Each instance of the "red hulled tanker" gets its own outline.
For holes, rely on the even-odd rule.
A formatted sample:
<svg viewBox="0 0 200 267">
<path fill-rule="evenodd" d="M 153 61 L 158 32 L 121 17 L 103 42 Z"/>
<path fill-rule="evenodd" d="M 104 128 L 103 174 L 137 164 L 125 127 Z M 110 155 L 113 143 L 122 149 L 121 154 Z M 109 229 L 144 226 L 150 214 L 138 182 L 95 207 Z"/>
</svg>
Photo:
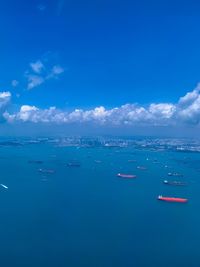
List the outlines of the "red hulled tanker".
<svg viewBox="0 0 200 267">
<path fill-rule="evenodd" d="M 168 202 L 173 202 L 184 203 L 188 202 L 188 199 L 184 198 L 170 197 L 165 197 L 161 195 L 159 195 L 158 198 L 158 200 L 160 200 Z"/>
</svg>

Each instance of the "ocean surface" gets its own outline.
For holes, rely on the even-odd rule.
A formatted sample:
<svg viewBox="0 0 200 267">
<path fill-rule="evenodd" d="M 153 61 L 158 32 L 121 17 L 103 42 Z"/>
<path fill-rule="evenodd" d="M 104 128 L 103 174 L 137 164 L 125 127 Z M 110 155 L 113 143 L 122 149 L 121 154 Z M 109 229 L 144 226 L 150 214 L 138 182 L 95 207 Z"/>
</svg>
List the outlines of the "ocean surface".
<svg viewBox="0 0 200 267">
<path fill-rule="evenodd" d="M 0 186 L 0 261 L 2 267 L 28 266 L 33 267 L 80 267 L 85 266 L 90 267 L 134 267 L 200 267 L 200 152 L 183 152 L 164 150 L 141 149 L 130 147 L 84 147 L 60 146 L 49 142 L 20 145 L 14 145 L 10 143 L 0 146 L 0 183 L 8 187 Z M 173 196 L 189 198 L 189 202 L 185 204 L 164 202 L 156 200 L 159 194 L 166 196 Z M 164 179 L 186 181 L 188 186 L 171 186 L 162 184 Z M 118 172 L 138 175 L 136 179 L 124 179 L 116 176 Z M 177 172 L 183 174 L 183 177 L 169 177 L 167 172 Z M 80 166 L 68 166 L 67 164 L 74 161 L 80 163 Z M 137 166 L 146 166 L 146 170 L 137 169 Z"/>
</svg>

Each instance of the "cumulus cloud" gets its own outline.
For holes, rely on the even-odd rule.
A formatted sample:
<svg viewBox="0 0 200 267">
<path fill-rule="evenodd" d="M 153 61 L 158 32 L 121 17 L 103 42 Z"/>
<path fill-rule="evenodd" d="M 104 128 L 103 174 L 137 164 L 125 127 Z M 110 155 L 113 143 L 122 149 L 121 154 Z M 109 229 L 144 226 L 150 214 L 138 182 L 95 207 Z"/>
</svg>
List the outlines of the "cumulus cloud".
<svg viewBox="0 0 200 267">
<path fill-rule="evenodd" d="M 11 97 L 11 93 L 7 91 L 3 92 L 0 92 L 0 109 L 5 108 L 8 104 L 10 101 Z"/>
<path fill-rule="evenodd" d="M 3 92 L 0 92 L 0 121 L 5 120 L 4 115 L 3 115 L 6 109 L 10 102 L 11 98 L 11 93 L 7 91 Z"/>
<path fill-rule="evenodd" d="M 178 111 L 177 114 L 177 119 L 182 120 L 180 121 L 186 122 L 190 124 L 199 124 L 200 122 L 200 84 L 198 84 L 198 85 L 192 92 L 188 92 L 185 96 L 181 97 L 178 103 L 177 107 Z"/>
<path fill-rule="evenodd" d="M 140 107 L 136 105 L 127 104 L 117 108 L 109 109 L 104 108 L 106 107 L 101 106 L 90 110 L 76 109 L 72 112 L 68 112 L 60 110 L 55 107 L 52 107 L 48 109 L 40 109 L 34 106 L 25 105 L 21 107 L 20 111 L 15 114 L 5 114 L 7 120 L 11 122 L 12 121 L 18 121 L 38 123 L 41 122 L 62 124 L 63 123 L 79 123 L 90 122 L 95 123 L 101 125 L 131 125 L 138 124 L 142 125 L 151 124 L 157 124 L 162 125 L 163 113 L 159 109 L 157 113 L 154 106 L 153 113 L 151 112 L 152 108 L 148 108 Z"/>
<path fill-rule="evenodd" d="M 125 125 L 142 126 L 175 126 L 187 124 L 200 125 L 200 91 L 199 86 L 191 92 L 189 92 L 184 96 L 179 99 L 177 103 L 152 103 L 147 106 L 141 106 L 137 104 L 127 104 L 107 110 L 103 105 L 90 110 L 76 109 L 73 111 L 69 112 L 52 107 L 45 109 L 41 109 L 35 106 L 23 105 L 18 112 L 12 114 L 4 110 L 3 117 L 9 122 L 17 122 L 15 121 L 38 123 L 51 123 L 55 124 L 84 123 L 88 122 L 93 124 L 102 125 L 106 125 L 121 126 Z M 0 107 L 5 106 L 10 100 L 11 96 L 9 92 L 0 93 Z"/>
<path fill-rule="evenodd" d="M 162 119 L 168 119 L 172 117 L 176 110 L 176 109 L 175 105 L 174 105 L 170 103 L 166 103 L 154 104 L 155 103 L 151 104 L 149 108 L 149 112 L 156 117 L 158 117 Z"/>
<path fill-rule="evenodd" d="M 197 99 L 198 99 L 200 90 L 200 84 L 198 84 L 196 88 L 191 92 L 186 93 L 186 95 L 180 98 L 178 104 L 180 105 L 178 106 L 185 107 L 186 107 L 190 105 Z"/>
</svg>

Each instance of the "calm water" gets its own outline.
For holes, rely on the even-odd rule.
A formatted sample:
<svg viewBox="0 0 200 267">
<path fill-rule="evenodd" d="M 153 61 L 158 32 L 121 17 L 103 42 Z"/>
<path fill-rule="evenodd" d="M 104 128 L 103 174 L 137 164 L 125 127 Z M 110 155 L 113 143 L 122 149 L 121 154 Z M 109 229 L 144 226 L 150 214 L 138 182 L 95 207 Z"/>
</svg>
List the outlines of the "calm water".
<svg viewBox="0 0 200 267">
<path fill-rule="evenodd" d="M 139 267 L 148 266 L 175 267 L 200 267 L 199 249 L 200 245 L 200 179 L 200 154 L 196 153 L 161 152 L 141 151 L 128 148 L 124 149 L 92 148 L 56 147 L 50 144 L 37 144 L 18 147 L 0 147 L 0 166 L 1 170 L 0 183 L 7 185 L 9 190 L 0 187 L 0 262 L 3 267 L 27 266 L 72 267 L 86 266 L 97 267 L 125 267 L 134 266 Z M 163 185 L 162 181 L 170 171 L 180 172 L 184 174 L 183 180 L 190 184 L 186 187 L 172 187 Z M 185 204 L 160 202 L 156 199 L 159 194 L 189 198 L 189 202 Z M 118 172 L 137 174 L 138 179 L 126 180 L 115 177 Z M 78 160 L 81 164 L 80 168 L 70 168 L 65 165 L 70 160 Z M 54 169 L 56 173 L 50 174 L 42 174 L 38 172 L 39 168 Z M 44 164 L 29 163 L 28 160 L 43 160 Z M 146 166 L 148 170 L 141 170 L 137 169 L 138 164 Z M 132 159 L 138 162 L 127 162 Z M 157 163 L 152 162 L 157 159 Z M 166 164 L 171 168 L 166 168 Z"/>
</svg>

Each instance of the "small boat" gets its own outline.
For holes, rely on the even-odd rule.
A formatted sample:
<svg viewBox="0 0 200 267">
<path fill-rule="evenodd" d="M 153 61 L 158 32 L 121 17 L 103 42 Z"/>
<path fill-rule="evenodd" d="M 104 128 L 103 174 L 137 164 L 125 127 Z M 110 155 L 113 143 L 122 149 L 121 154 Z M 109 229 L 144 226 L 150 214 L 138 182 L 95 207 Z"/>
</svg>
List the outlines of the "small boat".
<svg viewBox="0 0 200 267">
<path fill-rule="evenodd" d="M 123 178 L 128 178 L 129 179 L 138 177 L 136 175 L 128 174 L 126 174 L 118 173 L 117 176 Z"/>
<path fill-rule="evenodd" d="M 179 176 L 180 177 L 184 175 L 181 174 L 176 172 L 172 173 L 170 172 L 169 171 L 168 176 Z"/>
<path fill-rule="evenodd" d="M 95 160 L 94 162 L 99 164 L 103 162 L 99 160 Z"/>
<path fill-rule="evenodd" d="M 181 186 L 185 186 L 188 184 L 186 182 L 176 181 L 172 181 L 164 180 L 163 183 L 167 185 Z"/>
<path fill-rule="evenodd" d="M 131 159 L 127 161 L 130 163 L 135 163 L 137 161 L 135 159 Z"/>
<path fill-rule="evenodd" d="M 147 170 L 147 167 L 143 166 L 137 166 L 137 169 L 143 170 Z"/>
<path fill-rule="evenodd" d="M 170 197 L 165 197 L 161 195 L 159 195 L 157 199 L 160 200 L 168 202 L 175 202 L 184 203 L 188 202 L 188 199 L 184 198 Z"/>
<path fill-rule="evenodd" d="M 79 162 L 75 161 L 71 161 L 67 163 L 67 166 L 70 167 L 80 167 L 81 165 Z"/>
<path fill-rule="evenodd" d="M 9 188 L 5 185 L 4 184 L 0 184 L 3 188 L 7 189 Z"/>
<path fill-rule="evenodd" d="M 55 173 L 55 171 L 51 169 L 41 169 L 41 168 L 37 170 L 40 172 L 46 174 L 51 174 Z"/>
</svg>

